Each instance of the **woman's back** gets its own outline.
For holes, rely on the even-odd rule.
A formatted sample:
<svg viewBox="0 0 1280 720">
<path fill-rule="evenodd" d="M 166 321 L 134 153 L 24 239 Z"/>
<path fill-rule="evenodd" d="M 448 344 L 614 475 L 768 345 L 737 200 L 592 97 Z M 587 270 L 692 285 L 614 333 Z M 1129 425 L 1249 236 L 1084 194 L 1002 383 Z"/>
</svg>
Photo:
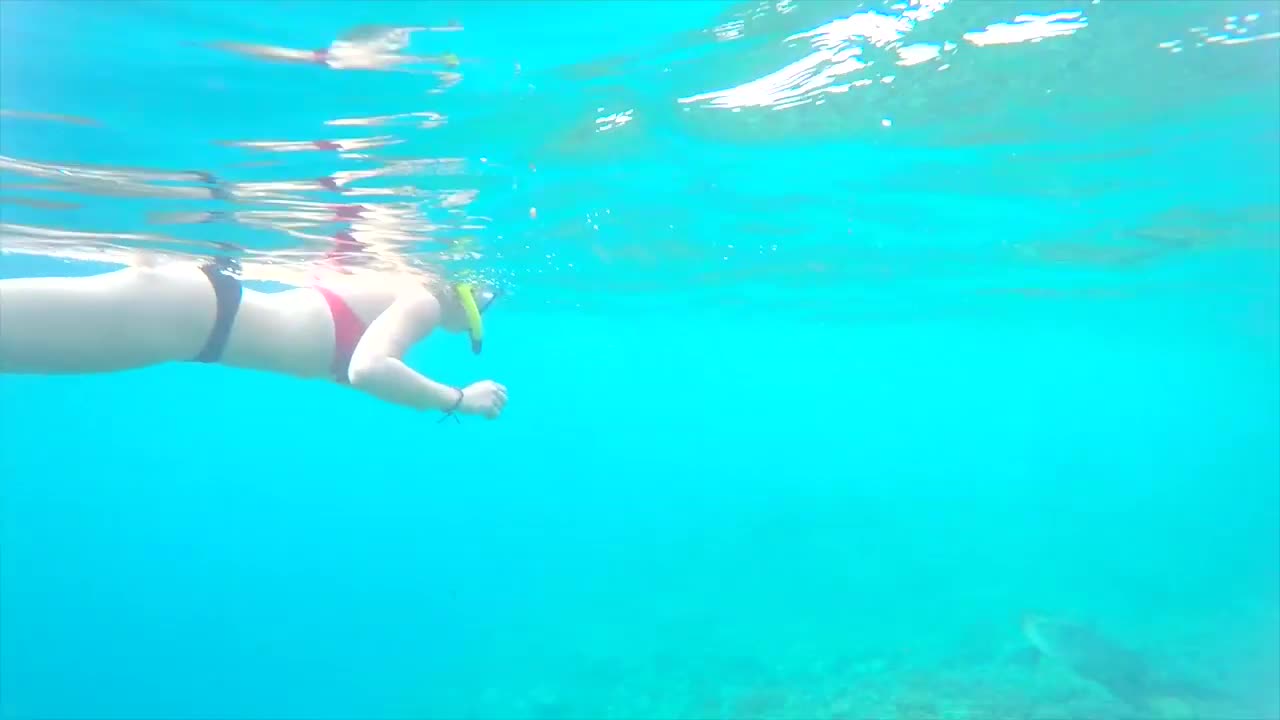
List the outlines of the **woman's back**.
<svg viewBox="0 0 1280 720">
<path fill-rule="evenodd" d="M 218 298 L 208 276 L 198 265 L 172 262 L 157 266 L 130 267 L 94 276 L 8 279 L 0 281 L 0 372 L 73 373 L 122 370 L 162 363 L 195 360 L 211 337 L 219 310 Z M 331 374 L 335 349 L 335 321 L 325 297 L 314 287 L 300 287 L 276 292 L 261 292 L 244 287 L 219 362 L 227 365 L 309 377 L 323 377 Z M 361 327 L 365 327 L 394 301 L 397 282 L 376 283 L 367 278 L 338 279 L 317 277 L 349 307 Z"/>
<path fill-rule="evenodd" d="M 334 311 L 316 286 L 265 293 L 246 288 L 221 361 L 230 366 L 278 372 L 301 377 L 328 377 L 332 374 L 337 336 Z M 352 312 L 363 329 L 395 301 L 394 282 L 388 288 L 368 282 L 336 281 L 332 278 L 317 278 L 316 284 L 334 293 Z"/>
</svg>

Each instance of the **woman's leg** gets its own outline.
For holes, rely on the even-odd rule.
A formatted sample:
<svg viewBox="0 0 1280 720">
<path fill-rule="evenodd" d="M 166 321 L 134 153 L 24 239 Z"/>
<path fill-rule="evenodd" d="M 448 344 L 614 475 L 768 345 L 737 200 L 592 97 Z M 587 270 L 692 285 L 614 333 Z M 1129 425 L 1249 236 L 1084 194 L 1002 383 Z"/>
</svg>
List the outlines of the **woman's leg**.
<svg viewBox="0 0 1280 720">
<path fill-rule="evenodd" d="M 156 267 L 130 268 L 89 277 L 0 279 L 0 373 L 95 373 L 132 369 L 166 362 L 192 360 L 202 351 L 214 326 L 217 305 L 211 283 L 199 267 L 192 265 L 172 265 Z"/>
</svg>

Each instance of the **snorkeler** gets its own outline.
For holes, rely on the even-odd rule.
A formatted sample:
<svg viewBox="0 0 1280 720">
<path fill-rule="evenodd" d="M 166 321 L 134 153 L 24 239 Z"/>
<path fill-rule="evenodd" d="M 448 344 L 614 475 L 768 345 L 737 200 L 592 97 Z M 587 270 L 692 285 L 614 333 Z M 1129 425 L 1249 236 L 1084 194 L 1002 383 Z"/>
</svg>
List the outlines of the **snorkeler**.
<svg viewBox="0 0 1280 720">
<path fill-rule="evenodd" d="M 248 289 L 222 265 L 173 262 L 130 267 L 89 277 L 0 279 L 0 372 L 39 374 L 105 373 L 184 361 L 219 364 L 307 378 L 327 378 L 391 403 L 410 408 L 498 418 L 507 403 L 507 388 L 488 379 L 458 389 L 435 381 L 412 369 L 402 361 L 405 352 L 436 329 L 469 334 L 473 352 L 480 353 L 483 336 L 482 315 L 495 298 L 495 292 L 467 283 L 451 285 L 418 277 L 361 279 L 336 273 L 323 283 L 271 293 Z"/>
</svg>

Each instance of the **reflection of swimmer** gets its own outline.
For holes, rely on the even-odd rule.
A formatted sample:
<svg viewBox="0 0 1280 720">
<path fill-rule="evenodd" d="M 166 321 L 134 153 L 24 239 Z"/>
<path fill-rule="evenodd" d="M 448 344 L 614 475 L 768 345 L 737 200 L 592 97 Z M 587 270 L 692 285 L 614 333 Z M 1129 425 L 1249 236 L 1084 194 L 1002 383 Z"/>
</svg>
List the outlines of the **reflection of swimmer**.
<svg viewBox="0 0 1280 720">
<path fill-rule="evenodd" d="M 454 175 L 462 173 L 466 167 L 463 160 L 455 158 L 426 159 L 393 161 L 372 169 L 337 171 L 328 176 L 306 180 L 255 182 L 219 183 L 218 187 L 222 195 L 228 199 L 264 198 L 278 200 L 295 200 L 285 194 L 291 192 L 329 192 L 349 196 L 392 196 L 413 197 L 425 195 L 426 191 L 410 186 L 363 188 L 349 187 L 353 183 L 378 178 L 419 174 Z"/>
<path fill-rule="evenodd" d="M 211 46 L 224 50 L 271 61 L 317 65 L 336 70 L 372 70 L 417 73 L 423 72 L 401 66 L 421 64 L 437 64 L 452 68 L 459 65 L 458 58 L 451 54 L 436 56 L 422 56 L 406 55 L 399 52 L 408 46 L 412 33 L 428 30 L 424 27 L 361 26 L 349 30 L 324 49 L 310 50 L 276 46 L 228 42 L 216 42 Z M 429 74 L 440 74 L 428 70 Z"/>
<path fill-rule="evenodd" d="M 48 189 L 70 189 L 89 194 L 120 197 L 142 197 L 188 199 L 211 199 L 220 197 L 221 191 L 217 188 L 215 179 L 207 173 L 198 171 L 161 171 L 103 166 L 45 163 L 0 155 L 0 172 L 9 172 L 52 182 L 52 185 L 30 187 Z M 169 185 L 156 183 L 201 183 L 201 185 Z"/>
<path fill-rule="evenodd" d="M 215 363 L 306 378 L 328 378 L 388 402 L 408 407 L 497 418 L 508 400 L 505 387 L 489 380 L 456 389 L 419 374 L 402 361 L 406 352 L 434 330 L 470 333 L 473 352 L 480 352 L 483 335 L 482 314 L 494 299 L 494 292 L 467 284 L 424 283 L 420 277 L 326 276 L 323 282 L 278 292 L 261 292 L 247 288 L 217 264 L 174 263 L 128 268 L 90 277 L 0 279 L 0 372 L 48 374 L 103 373 L 185 361 Z"/>
<path fill-rule="evenodd" d="M 385 135 L 367 138 L 354 138 L 330 140 L 298 141 L 217 141 L 220 145 L 273 152 L 303 152 L 326 151 L 349 152 L 373 149 L 398 144 L 405 141 Z"/>
<path fill-rule="evenodd" d="M 297 229 L 315 227 L 333 223 L 363 220 L 385 224 L 407 225 L 420 219 L 419 203 L 373 204 L 346 203 L 342 204 L 295 201 L 284 203 L 277 201 L 278 209 L 266 210 L 180 212 L 152 213 L 148 215 L 148 221 L 155 224 L 206 224 L 216 222 L 231 222 L 248 226 L 279 229 Z M 270 200 L 262 204 L 273 204 Z"/>
</svg>

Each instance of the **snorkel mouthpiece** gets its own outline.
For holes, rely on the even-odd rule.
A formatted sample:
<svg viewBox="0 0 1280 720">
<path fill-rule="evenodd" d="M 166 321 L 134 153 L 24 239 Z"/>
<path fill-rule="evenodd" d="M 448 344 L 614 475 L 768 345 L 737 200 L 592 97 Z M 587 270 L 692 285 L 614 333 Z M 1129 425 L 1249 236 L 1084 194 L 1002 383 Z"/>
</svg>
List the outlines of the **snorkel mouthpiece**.
<svg viewBox="0 0 1280 720">
<path fill-rule="evenodd" d="M 473 293 L 473 287 L 469 282 L 456 285 L 456 290 L 467 319 L 473 353 L 477 354 L 481 352 L 483 337 L 483 325 L 480 312 Z"/>
</svg>

